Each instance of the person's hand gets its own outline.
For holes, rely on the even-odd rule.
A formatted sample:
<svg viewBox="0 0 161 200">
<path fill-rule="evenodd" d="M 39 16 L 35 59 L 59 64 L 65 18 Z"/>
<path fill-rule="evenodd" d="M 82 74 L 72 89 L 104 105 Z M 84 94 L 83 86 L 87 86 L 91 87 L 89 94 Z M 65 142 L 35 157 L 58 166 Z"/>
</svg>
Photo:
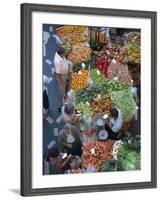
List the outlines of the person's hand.
<svg viewBox="0 0 161 200">
<path fill-rule="evenodd" d="M 68 148 L 72 149 L 70 148 L 72 148 L 72 144 L 68 144 Z"/>
<path fill-rule="evenodd" d="M 73 158 L 73 155 L 69 154 L 71 155 L 68 155 L 67 159 L 70 160 Z"/>
</svg>

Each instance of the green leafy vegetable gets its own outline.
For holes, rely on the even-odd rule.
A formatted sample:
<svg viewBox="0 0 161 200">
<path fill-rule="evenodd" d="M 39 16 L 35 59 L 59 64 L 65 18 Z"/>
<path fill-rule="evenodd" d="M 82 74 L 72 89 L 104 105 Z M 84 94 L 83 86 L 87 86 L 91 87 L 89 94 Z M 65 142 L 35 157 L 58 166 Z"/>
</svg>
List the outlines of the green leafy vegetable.
<svg viewBox="0 0 161 200">
<path fill-rule="evenodd" d="M 122 171 L 123 170 L 121 161 L 117 160 L 110 159 L 112 160 L 109 160 L 102 164 L 101 169 L 100 167 L 100 172 L 104 172 L 115 171 Z"/>
<path fill-rule="evenodd" d="M 115 91 L 111 93 L 113 104 L 114 102 L 114 106 L 118 108 L 122 111 L 123 115 L 123 119 L 126 120 L 130 119 L 134 116 L 136 109 L 136 104 L 134 99 L 131 93 L 129 92 L 131 91 L 122 90 L 124 91 Z"/>
</svg>

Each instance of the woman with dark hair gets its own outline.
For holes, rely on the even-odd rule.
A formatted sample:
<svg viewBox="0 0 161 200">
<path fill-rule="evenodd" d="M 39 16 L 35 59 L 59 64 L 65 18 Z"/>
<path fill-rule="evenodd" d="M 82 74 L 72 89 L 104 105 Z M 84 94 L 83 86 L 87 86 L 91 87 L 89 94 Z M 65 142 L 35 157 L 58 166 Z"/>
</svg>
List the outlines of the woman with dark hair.
<svg viewBox="0 0 161 200">
<path fill-rule="evenodd" d="M 68 157 L 64 160 L 63 160 L 59 151 L 58 148 L 54 147 L 50 149 L 48 153 L 47 159 L 50 165 L 50 174 L 61 174 L 65 171 L 68 164 L 72 157 L 72 155 L 68 155 Z"/>
</svg>

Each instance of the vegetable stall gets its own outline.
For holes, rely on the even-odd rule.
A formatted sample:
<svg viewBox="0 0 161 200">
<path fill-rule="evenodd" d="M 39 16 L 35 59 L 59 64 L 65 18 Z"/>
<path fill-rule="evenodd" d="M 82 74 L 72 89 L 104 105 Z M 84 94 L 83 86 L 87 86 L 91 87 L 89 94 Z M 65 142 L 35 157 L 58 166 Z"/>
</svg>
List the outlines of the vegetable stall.
<svg viewBox="0 0 161 200">
<path fill-rule="evenodd" d="M 67 58 L 73 63 L 72 85 L 71 86 L 75 92 L 76 100 L 76 109 L 82 114 L 83 119 L 80 123 L 84 135 L 91 137 L 96 133 L 91 131 L 91 123 L 95 123 L 97 118 L 101 116 L 109 115 L 111 108 L 115 107 L 120 109 L 123 115 L 123 120 L 129 123 L 128 128 L 132 123 L 136 113 L 137 104 L 131 92 L 131 89 L 135 83 L 136 78 L 137 79 L 136 84 L 140 84 L 140 57 L 141 52 L 140 43 L 141 38 L 139 32 L 131 32 L 127 34 L 124 45 L 110 42 L 110 38 L 101 31 L 97 38 L 97 44 L 95 40 L 96 30 L 89 31 L 91 30 L 87 27 L 79 26 L 69 26 L 65 25 L 58 29 L 57 32 L 62 41 L 62 46 L 67 50 L 72 49 Z M 140 170 L 140 133 L 137 133 L 129 139 L 123 139 L 115 141 L 113 140 L 100 141 L 99 139 L 89 140 L 91 142 L 84 142 L 82 158 L 82 167 L 87 169 L 89 165 L 92 165 L 96 171 L 104 172 L 109 171 L 115 171 Z M 90 123 L 86 123 L 89 119 Z"/>
</svg>

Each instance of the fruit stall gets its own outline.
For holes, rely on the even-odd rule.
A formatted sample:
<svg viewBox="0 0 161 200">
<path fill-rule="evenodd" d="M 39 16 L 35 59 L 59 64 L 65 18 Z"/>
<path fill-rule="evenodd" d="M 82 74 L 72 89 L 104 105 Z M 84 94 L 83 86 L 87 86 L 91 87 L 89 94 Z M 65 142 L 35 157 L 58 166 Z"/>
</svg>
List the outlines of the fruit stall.
<svg viewBox="0 0 161 200">
<path fill-rule="evenodd" d="M 67 58 L 73 63 L 72 85 L 71 86 L 75 92 L 76 100 L 76 109 L 83 117 L 79 125 L 85 138 L 84 142 L 82 158 L 82 167 L 86 169 L 91 165 L 93 166 L 95 171 L 99 171 L 103 172 L 108 171 L 115 171 L 136 170 L 140 169 L 140 137 L 138 134 L 127 139 L 114 141 L 115 140 L 102 140 L 98 137 L 99 131 L 91 130 L 91 123 L 96 127 L 98 119 L 105 118 L 109 115 L 111 108 L 115 107 L 120 109 L 122 113 L 124 122 L 127 124 L 126 132 L 128 129 L 135 117 L 137 105 L 132 93 L 130 92 L 133 85 L 140 85 L 140 52 L 141 38 L 139 32 L 131 32 L 126 35 L 126 40 L 123 45 L 110 42 L 110 38 L 106 34 L 106 29 L 94 29 L 90 30 L 90 28 L 81 26 L 63 26 L 56 31 L 62 40 L 62 46 L 67 50 L 72 49 Z"/>
</svg>

